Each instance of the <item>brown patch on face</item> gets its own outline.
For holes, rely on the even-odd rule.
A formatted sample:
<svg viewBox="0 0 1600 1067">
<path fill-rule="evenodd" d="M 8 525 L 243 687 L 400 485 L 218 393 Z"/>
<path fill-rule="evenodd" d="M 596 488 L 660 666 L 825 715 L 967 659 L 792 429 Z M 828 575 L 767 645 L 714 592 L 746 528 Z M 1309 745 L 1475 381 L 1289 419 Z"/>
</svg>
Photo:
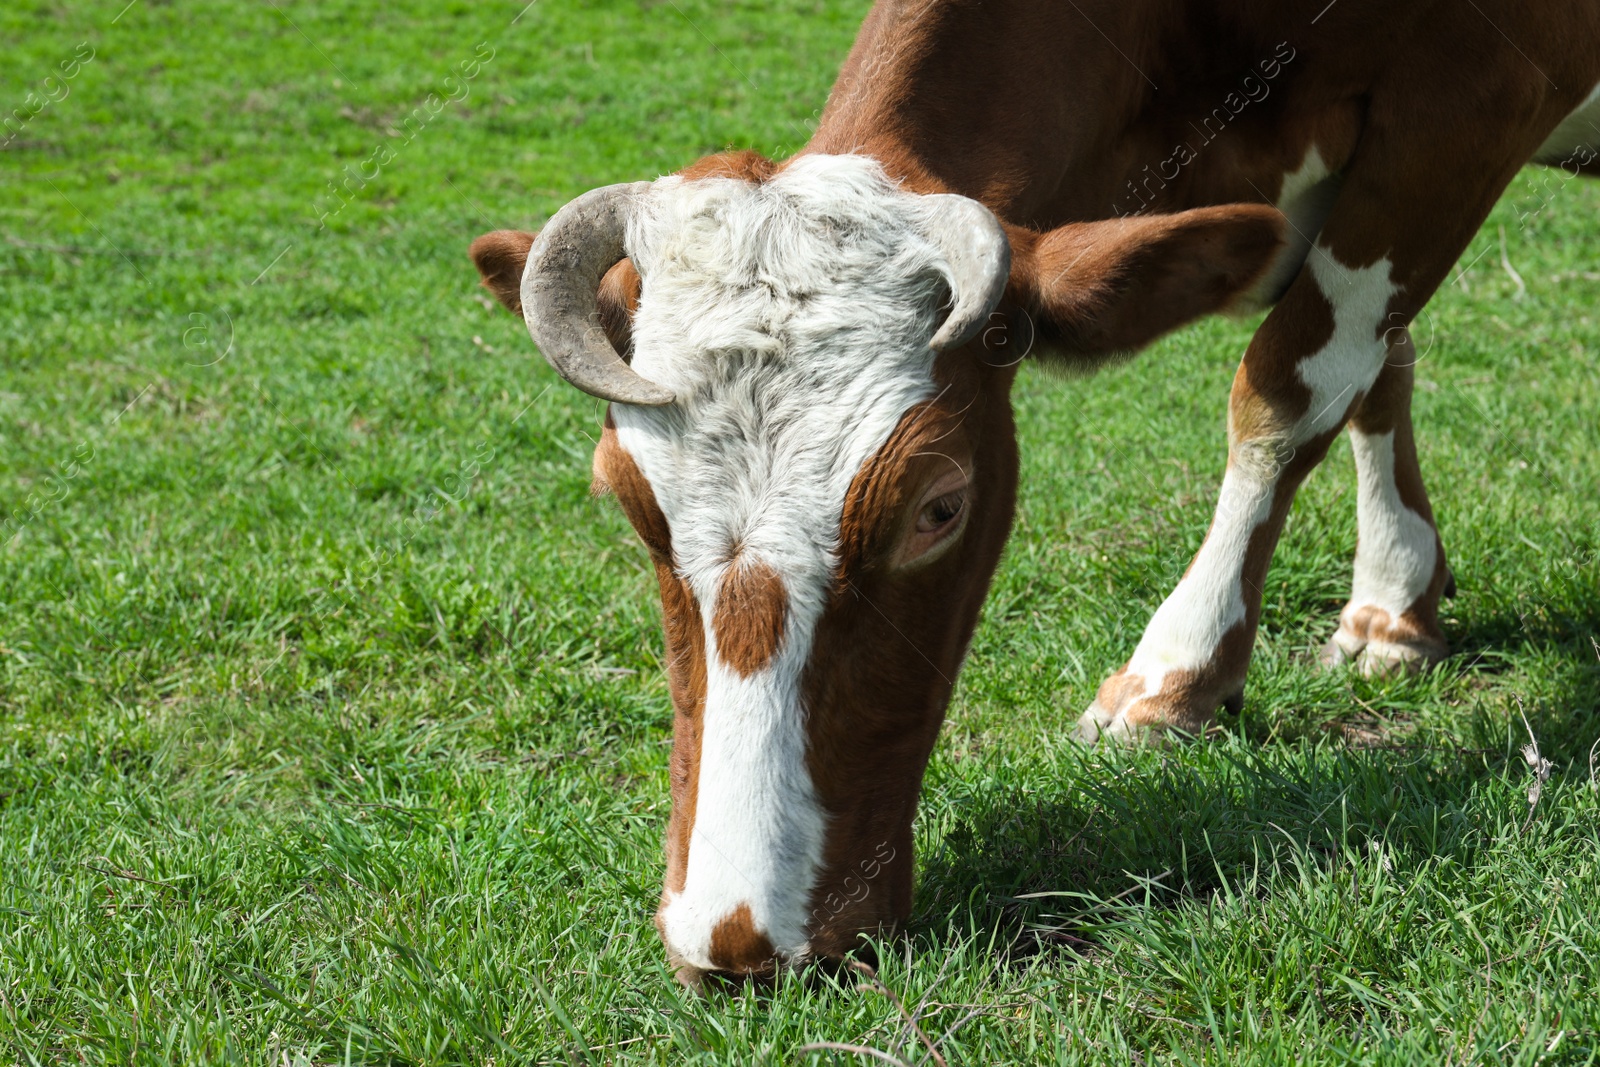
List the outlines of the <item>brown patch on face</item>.
<svg viewBox="0 0 1600 1067">
<path fill-rule="evenodd" d="M 887 559 L 869 559 L 875 549 L 893 537 L 904 520 L 903 511 L 911 502 L 907 497 L 918 488 L 908 476 L 912 461 L 925 444 L 936 441 L 958 425 L 958 418 L 944 408 L 926 404 L 917 406 L 904 415 L 883 446 L 865 462 L 848 489 L 841 514 L 838 575 L 845 576 L 869 565 L 882 564 Z"/>
<path fill-rule="evenodd" d="M 668 523 L 656 500 L 653 489 L 631 456 L 619 443 L 613 419 L 608 408 L 599 444 L 594 455 L 592 490 L 597 493 L 609 491 L 616 497 L 630 523 L 657 563 L 670 563 L 672 559 L 671 535 Z"/>
<path fill-rule="evenodd" d="M 696 810 L 707 683 L 703 620 L 696 601 L 686 583 L 674 573 L 670 565 L 658 562 L 655 569 L 661 594 L 669 684 L 674 710 L 673 743 L 669 766 L 669 780 L 672 803 L 666 842 L 667 867 L 663 894 L 683 891 Z"/>
<path fill-rule="evenodd" d="M 741 974 L 756 974 L 769 973 L 773 968 L 775 950 L 766 936 L 755 930 L 749 904 L 741 904 L 714 926 L 711 937 L 709 955 L 712 962 L 719 970 Z"/>
<path fill-rule="evenodd" d="M 939 398 L 907 413 L 880 451 L 861 467 L 848 491 L 841 519 L 837 582 L 829 604 L 817 625 L 801 688 L 807 715 L 807 767 L 829 826 L 808 922 L 814 952 L 832 957 L 857 947 L 859 935 L 888 931 L 910 914 L 913 878 L 912 826 L 924 770 L 991 578 L 1010 528 L 1016 490 L 1017 454 L 1008 393 L 1016 369 L 986 365 L 976 344 L 943 354 L 934 365 Z M 975 474 L 968 491 L 968 517 L 958 540 L 925 564 L 897 568 L 892 561 L 924 486 L 948 468 L 951 456 L 961 457 Z"/>
<path fill-rule="evenodd" d="M 748 677 L 764 668 L 776 654 L 784 634 L 788 605 L 787 591 L 781 578 L 771 566 L 761 559 L 750 562 L 736 560 L 728 569 L 720 588 L 712 624 L 719 658 L 742 677 Z"/>
<path fill-rule="evenodd" d="M 685 883 L 689 850 L 696 809 L 706 687 L 706 657 L 702 615 L 693 593 L 674 570 L 669 526 L 650 485 L 630 455 L 619 443 L 609 410 L 594 461 L 596 487 L 611 490 L 652 557 L 661 597 L 666 660 L 674 713 L 672 754 L 668 765 L 672 804 L 665 847 L 667 869 L 663 894 L 681 892 Z"/>
</svg>

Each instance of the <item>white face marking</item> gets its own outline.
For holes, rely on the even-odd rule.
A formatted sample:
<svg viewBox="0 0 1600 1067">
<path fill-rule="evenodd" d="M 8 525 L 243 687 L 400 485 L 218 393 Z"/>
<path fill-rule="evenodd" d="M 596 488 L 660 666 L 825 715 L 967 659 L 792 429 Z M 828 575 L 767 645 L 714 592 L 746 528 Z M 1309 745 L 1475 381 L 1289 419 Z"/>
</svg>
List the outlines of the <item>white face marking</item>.
<svg viewBox="0 0 1600 1067">
<path fill-rule="evenodd" d="M 774 665 L 745 679 L 720 663 L 707 627 L 707 684 L 696 815 L 688 846 L 688 865 L 684 889 L 668 902 L 661 916 L 665 940 L 685 961 L 703 969 L 713 969 L 709 943 L 716 925 L 742 904 L 750 904 L 754 927 L 786 956 L 804 954 L 809 896 L 824 845 L 825 817 L 817 801 L 805 761 L 805 739 L 798 681 L 806 656 L 809 632 L 787 637 Z"/>
<path fill-rule="evenodd" d="M 1554 130 L 1532 157 L 1533 161 L 1549 165 L 1560 165 L 1570 160 L 1582 148 L 1600 155 L 1600 85 L 1596 85 L 1585 101 Z"/>
<path fill-rule="evenodd" d="M 1212 661 L 1225 634 L 1245 618 L 1243 574 L 1251 534 L 1269 517 L 1282 467 L 1293 457 L 1293 449 L 1341 424 L 1357 394 L 1368 389 L 1381 369 L 1387 349 L 1379 330 L 1396 289 L 1391 280 L 1391 265 L 1387 257 L 1366 268 L 1347 268 L 1324 249 L 1316 248 L 1308 261 L 1315 281 L 1334 309 L 1335 332 L 1321 350 L 1297 364 L 1296 371 L 1311 393 L 1311 404 L 1283 441 L 1235 442 L 1211 530 L 1185 577 L 1154 615 L 1129 663 L 1128 672 L 1144 679 L 1146 695 L 1159 692 L 1168 671 L 1199 669 Z"/>
<path fill-rule="evenodd" d="M 799 681 L 831 586 L 844 497 L 863 463 L 882 447 L 906 410 L 934 395 L 932 338 L 943 294 L 939 253 L 919 232 L 927 217 L 918 197 L 902 192 L 863 156 L 803 156 L 762 186 L 731 179 L 660 179 L 629 226 L 627 249 L 645 283 L 633 327 L 635 370 L 675 392 L 678 402 L 666 408 L 612 407 L 619 442 L 649 481 L 671 530 L 675 566 L 701 605 L 708 660 L 699 785 L 684 888 L 668 900 L 661 916 L 667 945 L 687 962 L 709 969 L 711 932 L 740 904 L 749 905 L 754 926 L 785 956 L 805 953 L 808 900 L 821 862 L 825 822 L 805 761 L 806 733 Z M 711 626 L 723 577 L 735 553 L 761 559 L 779 573 L 788 594 L 788 614 L 781 646 L 769 665 L 746 679 L 721 664 Z"/>
</svg>

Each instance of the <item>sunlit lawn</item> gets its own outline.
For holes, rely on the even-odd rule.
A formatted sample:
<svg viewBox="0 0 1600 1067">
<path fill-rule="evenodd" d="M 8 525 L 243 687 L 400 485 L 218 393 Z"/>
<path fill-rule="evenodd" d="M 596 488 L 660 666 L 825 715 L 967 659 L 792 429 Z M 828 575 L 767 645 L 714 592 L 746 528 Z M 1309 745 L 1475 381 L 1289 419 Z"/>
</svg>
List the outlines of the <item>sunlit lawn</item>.
<svg viewBox="0 0 1600 1067">
<path fill-rule="evenodd" d="M 670 713 L 650 569 L 615 505 L 587 495 L 600 404 L 556 382 L 516 321 L 482 296 L 464 249 L 478 232 L 541 220 L 590 186 L 663 174 L 729 143 L 783 155 L 803 143 L 866 6 L 799 3 L 332 3 L 16 4 L 1 10 L 0 114 L 37 110 L 0 154 L 0 1061 L 27 1063 L 868 1063 L 861 1053 L 797 1051 L 827 1041 L 933 1063 L 892 998 L 858 977 L 796 976 L 768 992 L 690 997 L 671 982 L 650 918 L 659 892 Z M 1020 518 L 925 785 L 916 914 L 908 939 L 886 948 L 880 976 L 950 1063 L 1590 1063 L 1600 1059 L 1600 807 L 1588 755 L 1600 732 L 1600 186 L 1533 169 L 1520 176 L 1421 325 L 1417 418 L 1425 471 L 1460 588 L 1445 625 L 1458 655 L 1426 676 L 1377 684 L 1309 665 L 1346 594 L 1355 535 L 1353 468 L 1343 444 L 1302 492 L 1272 572 L 1246 705 L 1221 741 L 1158 754 L 1079 750 L 1064 737 L 1103 675 L 1118 666 L 1203 535 L 1221 473 L 1227 384 L 1253 323 L 1208 321 L 1091 380 L 1023 374 L 1016 395 L 1025 466 Z M 1522 712 L 1556 769 L 1531 811 Z"/>
</svg>

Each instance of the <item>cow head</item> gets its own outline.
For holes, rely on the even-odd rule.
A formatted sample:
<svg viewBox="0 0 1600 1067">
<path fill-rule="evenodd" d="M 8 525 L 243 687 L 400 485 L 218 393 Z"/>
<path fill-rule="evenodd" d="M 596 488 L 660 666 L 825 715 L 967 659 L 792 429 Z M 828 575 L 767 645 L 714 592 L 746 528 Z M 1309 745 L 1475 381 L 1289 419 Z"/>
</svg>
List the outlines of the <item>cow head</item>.
<svg viewBox="0 0 1600 1067">
<path fill-rule="evenodd" d="M 1122 314 L 1131 325 L 1103 330 L 1103 349 L 1137 343 L 1153 322 L 1120 306 L 1116 294 L 1160 295 L 1176 272 L 1147 234 L 1113 249 L 1005 228 L 975 200 L 905 192 L 867 157 L 808 155 L 777 168 L 755 156 L 724 158 L 681 175 L 594 191 L 566 206 L 538 237 L 503 231 L 480 238 L 472 250 L 487 285 L 524 316 L 543 353 L 571 383 L 612 402 L 594 459 L 596 488 L 613 493 L 652 557 L 661 592 L 675 724 L 665 886 L 656 922 L 680 976 L 768 973 L 785 962 L 841 953 L 909 915 L 912 883 L 911 826 L 925 765 L 1012 519 L 1018 464 L 1009 395 L 1017 363 L 1033 335 L 1078 336 Z M 1066 311 L 1050 306 L 1052 286 L 1090 290 Z M 1240 292 L 1267 264 L 1260 256 L 1211 307 Z"/>
</svg>

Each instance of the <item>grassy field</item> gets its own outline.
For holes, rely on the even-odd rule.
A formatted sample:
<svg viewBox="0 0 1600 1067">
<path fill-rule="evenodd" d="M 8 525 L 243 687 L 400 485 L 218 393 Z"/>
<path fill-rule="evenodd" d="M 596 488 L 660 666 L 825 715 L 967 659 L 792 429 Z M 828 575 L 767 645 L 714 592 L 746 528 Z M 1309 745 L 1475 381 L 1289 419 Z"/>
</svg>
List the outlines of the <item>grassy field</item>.
<svg viewBox="0 0 1600 1067">
<path fill-rule="evenodd" d="M 885 949 L 879 978 L 790 978 L 769 992 L 688 997 L 669 978 L 650 919 L 659 890 L 670 711 L 648 560 L 613 503 L 586 494 L 600 404 L 556 383 L 517 322 L 482 297 L 464 249 L 480 231 L 539 223 L 571 196 L 601 183 L 655 176 L 731 143 L 782 155 L 803 143 L 866 5 L 787 0 L 387 4 L 24 2 L 0 10 L 0 115 L 15 115 L 0 162 L 0 1063 L 867 1064 L 865 1053 L 801 1050 L 815 1041 L 862 1045 L 912 1064 L 934 1063 L 895 998 L 951 1064 L 1264 1063 L 1572 1064 L 1600 1062 L 1600 806 L 1588 755 L 1600 732 L 1600 186 L 1530 169 L 1518 179 L 1418 329 L 1421 456 L 1460 589 L 1445 626 L 1458 655 L 1430 674 L 1381 684 L 1310 667 L 1347 591 L 1355 537 L 1353 468 L 1343 444 L 1303 490 L 1273 568 L 1247 703 L 1220 741 L 1164 753 L 1081 750 L 1063 738 L 1104 674 L 1119 665 L 1204 534 L 1221 474 L 1227 383 L 1253 323 L 1208 321 L 1089 381 L 1024 374 L 1017 389 L 1025 472 L 1019 520 L 928 776 L 919 830 L 919 901 L 908 938 Z M 1531 811 L 1522 712 L 1555 768 Z"/>
</svg>

